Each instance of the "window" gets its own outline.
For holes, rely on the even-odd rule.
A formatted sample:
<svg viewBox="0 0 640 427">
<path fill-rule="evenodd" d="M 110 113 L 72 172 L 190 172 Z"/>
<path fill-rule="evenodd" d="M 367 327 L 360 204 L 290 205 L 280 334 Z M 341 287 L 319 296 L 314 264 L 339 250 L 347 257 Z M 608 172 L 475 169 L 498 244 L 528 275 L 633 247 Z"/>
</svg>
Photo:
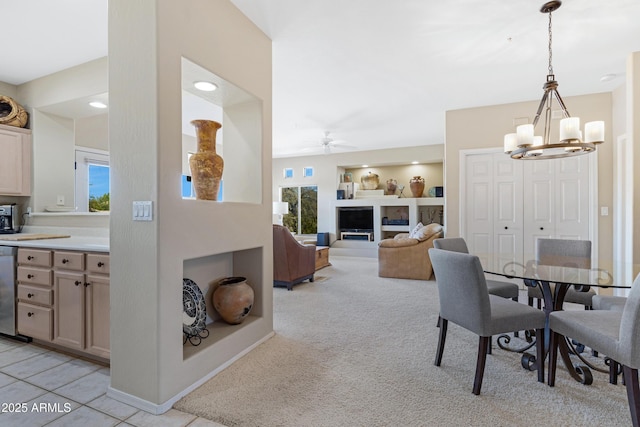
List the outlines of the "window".
<svg viewBox="0 0 640 427">
<path fill-rule="evenodd" d="M 313 177 L 313 167 L 304 167 L 303 170 L 303 177 Z"/>
<path fill-rule="evenodd" d="M 291 231 L 298 234 L 317 234 L 317 186 L 302 186 L 300 187 L 285 187 L 281 188 L 281 201 L 289 203 L 289 213 L 283 216 L 283 224 Z"/>
<path fill-rule="evenodd" d="M 182 175 L 181 184 L 181 189 L 182 198 L 191 198 L 195 199 L 196 195 L 195 196 L 195 191 L 193 187 L 191 176 L 187 175 Z M 221 179 L 219 188 L 218 193 L 217 201 L 223 201 L 224 181 Z"/>
<path fill-rule="evenodd" d="M 110 175 L 109 156 L 108 152 L 86 148 L 76 148 L 75 171 L 75 199 L 77 211 L 82 212 L 98 212 L 110 210 Z"/>
<path fill-rule="evenodd" d="M 283 170 L 283 174 L 284 178 L 288 179 L 289 178 L 293 178 L 293 169 L 291 168 L 286 168 L 284 169 Z"/>
</svg>

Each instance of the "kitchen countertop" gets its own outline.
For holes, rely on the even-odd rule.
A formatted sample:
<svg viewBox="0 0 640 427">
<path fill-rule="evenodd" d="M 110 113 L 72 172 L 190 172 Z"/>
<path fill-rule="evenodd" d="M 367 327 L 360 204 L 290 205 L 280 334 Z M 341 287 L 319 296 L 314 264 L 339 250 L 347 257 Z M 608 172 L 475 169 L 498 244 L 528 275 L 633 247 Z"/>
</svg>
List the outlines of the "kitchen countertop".
<svg viewBox="0 0 640 427">
<path fill-rule="evenodd" d="M 13 246 L 29 248 L 44 248 L 60 250 L 72 250 L 94 252 L 109 252 L 109 237 L 79 236 L 75 236 L 71 235 L 71 237 L 50 239 L 30 240 L 14 241 L 4 240 L 0 240 L 0 246 Z"/>
</svg>

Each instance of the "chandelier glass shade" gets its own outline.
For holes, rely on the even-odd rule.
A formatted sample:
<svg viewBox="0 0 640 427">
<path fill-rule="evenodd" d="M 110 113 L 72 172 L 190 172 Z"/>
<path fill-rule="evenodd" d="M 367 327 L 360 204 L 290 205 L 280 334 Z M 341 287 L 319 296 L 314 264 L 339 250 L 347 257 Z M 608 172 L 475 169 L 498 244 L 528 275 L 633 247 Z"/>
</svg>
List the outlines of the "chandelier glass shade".
<svg viewBox="0 0 640 427">
<path fill-rule="evenodd" d="M 560 7 L 562 1 L 551 1 L 544 4 L 540 11 L 549 15 L 549 62 L 547 79 L 543 86 L 544 93 L 532 124 L 524 124 L 517 127 L 516 132 L 504 135 L 504 152 L 514 159 L 523 159 L 527 160 L 557 158 L 572 156 L 595 152 L 597 145 L 604 142 L 604 121 L 596 121 L 585 123 L 584 135 L 580 128 L 580 117 L 571 117 L 557 89 L 558 85 L 553 72 L 552 61 L 552 12 Z M 551 142 L 551 125 L 554 99 L 560 108 L 563 117 L 560 122 L 559 142 Z M 537 124 L 542 116 L 544 121 L 543 133 L 540 137 L 534 133 Z"/>
</svg>

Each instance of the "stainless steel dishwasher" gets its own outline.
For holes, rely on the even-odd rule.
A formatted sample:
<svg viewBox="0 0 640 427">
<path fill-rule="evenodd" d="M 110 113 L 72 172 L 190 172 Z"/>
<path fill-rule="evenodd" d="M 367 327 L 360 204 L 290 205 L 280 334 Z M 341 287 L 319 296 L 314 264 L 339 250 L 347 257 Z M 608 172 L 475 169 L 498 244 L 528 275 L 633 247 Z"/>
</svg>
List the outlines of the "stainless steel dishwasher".
<svg viewBox="0 0 640 427">
<path fill-rule="evenodd" d="M 11 336 L 16 336 L 16 265 L 17 247 L 5 246 L 0 246 L 0 333 Z"/>
</svg>

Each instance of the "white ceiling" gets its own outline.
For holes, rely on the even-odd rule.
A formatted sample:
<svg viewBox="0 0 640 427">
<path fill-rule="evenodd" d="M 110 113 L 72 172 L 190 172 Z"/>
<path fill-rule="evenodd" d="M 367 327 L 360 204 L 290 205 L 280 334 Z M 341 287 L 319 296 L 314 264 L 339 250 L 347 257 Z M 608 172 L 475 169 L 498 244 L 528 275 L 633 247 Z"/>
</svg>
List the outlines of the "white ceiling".
<svg viewBox="0 0 640 427">
<path fill-rule="evenodd" d="M 426 0 L 405 0 L 394 2 L 374 0 L 230 0 L 273 40 L 273 156 L 322 153 L 320 141 L 325 131 L 331 132 L 330 136 L 360 150 L 444 143 L 444 115 L 446 110 L 539 99 L 547 72 L 547 32 L 548 16 L 539 12 L 542 1 L 520 0 L 460 0 L 453 2 Z M 107 0 L 29 0 L 0 3 L 5 40 L 0 67 L 0 80 L 15 85 L 107 55 Z M 610 91 L 623 83 L 627 54 L 640 49 L 640 0 L 565 0 L 561 8 L 553 14 L 553 64 L 561 95 L 566 96 Z M 616 74 L 616 78 L 604 83 L 599 80 L 604 74 Z"/>
</svg>

